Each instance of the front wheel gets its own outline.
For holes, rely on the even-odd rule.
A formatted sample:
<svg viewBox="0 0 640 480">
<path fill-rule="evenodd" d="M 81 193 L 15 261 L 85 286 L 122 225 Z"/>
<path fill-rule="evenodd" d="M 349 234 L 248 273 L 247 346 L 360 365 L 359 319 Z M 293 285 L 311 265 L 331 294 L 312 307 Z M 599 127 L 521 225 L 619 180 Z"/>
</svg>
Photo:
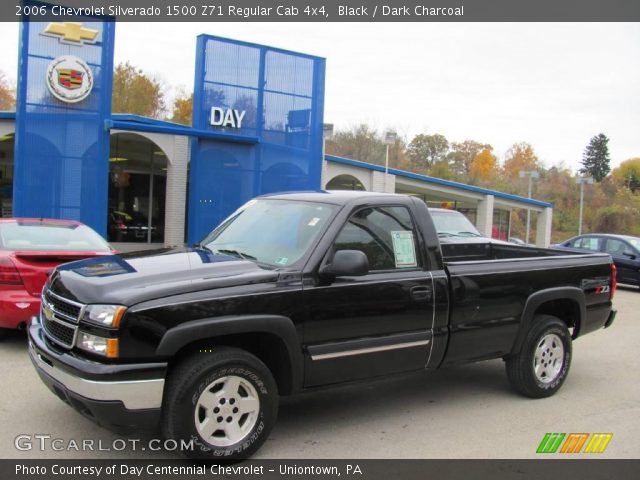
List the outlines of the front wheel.
<svg viewBox="0 0 640 480">
<path fill-rule="evenodd" d="M 223 458 L 227 460 L 237 460 L 250 457 L 264 442 L 276 420 L 278 405 L 278 393 L 276 384 L 269 370 L 258 358 L 243 350 L 227 347 L 214 348 L 195 354 L 179 364 L 169 376 L 163 404 L 162 429 L 165 437 L 183 442 L 191 447 L 182 453 L 193 459 Z"/>
<path fill-rule="evenodd" d="M 552 395 L 560 389 L 568 374 L 572 356 L 572 342 L 570 334 L 565 323 L 558 318 L 548 315 L 538 315 L 533 320 L 533 325 L 530 330 L 519 353 L 506 358 L 506 369 L 508 378 L 511 385 L 518 393 L 533 398 L 544 398 Z"/>
</svg>

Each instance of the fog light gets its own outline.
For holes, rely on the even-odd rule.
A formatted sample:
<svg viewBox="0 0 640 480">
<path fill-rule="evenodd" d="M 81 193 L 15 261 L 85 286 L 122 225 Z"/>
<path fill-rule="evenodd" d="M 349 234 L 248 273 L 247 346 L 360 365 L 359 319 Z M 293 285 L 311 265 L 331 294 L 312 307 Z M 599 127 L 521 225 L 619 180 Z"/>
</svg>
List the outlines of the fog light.
<svg viewBox="0 0 640 480">
<path fill-rule="evenodd" d="M 89 352 L 104 356 L 108 358 L 117 358 L 119 352 L 118 343 L 118 339 L 114 338 L 105 338 L 80 331 L 77 342 L 78 347 Z"/>
</svg>

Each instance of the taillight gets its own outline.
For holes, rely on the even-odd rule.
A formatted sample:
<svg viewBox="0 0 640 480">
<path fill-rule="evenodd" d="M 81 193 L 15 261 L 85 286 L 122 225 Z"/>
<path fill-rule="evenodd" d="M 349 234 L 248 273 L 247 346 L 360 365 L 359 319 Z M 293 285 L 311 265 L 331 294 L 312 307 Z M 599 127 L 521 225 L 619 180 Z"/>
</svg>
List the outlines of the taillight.
<svg viewBox="0 0 640 480">
<path fill-rule="evenodd" d="M 610 299 L 614 299 L 613 298 L 617 288 L 617 269 L 616 265 L 612 261 L 611 266 L 611 272 L 612 276 L 611 285 L 611 292 Z"/>
<path fill-rule="evenodd" d="M 21 285 L 22 281 L 21 277 L 17 269 L 12 261 L 8 258 L 4 258 L 0 257 L 0 284 L 9 285 Z"/>
</svg>

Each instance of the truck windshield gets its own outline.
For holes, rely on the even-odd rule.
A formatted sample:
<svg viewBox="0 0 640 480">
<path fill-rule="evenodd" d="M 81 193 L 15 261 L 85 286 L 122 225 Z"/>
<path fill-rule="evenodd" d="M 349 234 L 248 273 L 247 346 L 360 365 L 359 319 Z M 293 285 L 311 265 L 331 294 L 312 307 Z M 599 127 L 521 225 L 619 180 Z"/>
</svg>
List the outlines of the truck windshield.
<svg viewBox="0 0 640 480">
<path fill-rule="evenodd" d="M 480 237 L 482 236 L 471 222 L 461 213 L 456 211 L 436 210 L 430 210 L 431 215 L 438 235 L 440 237 L 454 236 L 457 237 Z"/>
<path fill-rule="evenodd" d="M 250 200 L 235 212 L 199 244 L 212 252 L 244 258 L 271 267 L 291 267 L 302 259 L 329 222 L 336 207 L 325 204 L 272 199 Z"/>
</svg>

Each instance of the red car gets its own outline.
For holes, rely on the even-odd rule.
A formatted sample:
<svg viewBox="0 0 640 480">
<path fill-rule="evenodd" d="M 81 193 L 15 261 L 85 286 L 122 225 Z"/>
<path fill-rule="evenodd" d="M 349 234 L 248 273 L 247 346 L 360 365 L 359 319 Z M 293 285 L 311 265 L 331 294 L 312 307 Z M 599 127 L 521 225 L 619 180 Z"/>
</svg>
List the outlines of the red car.
<svg viewBox="0 0 640 480">
<path fill-rule="evenodd" d="M 91 228 L 77 221 L 43 219 L 7 218 L 0 220 L 0 337 L 7 333 L 6 329 L 23 328 L 33 316 L 39 312 L 41 301 L 41 292 L 50 270 L 63 263 L 95 256 L 110 255 L 114 252 L 106 241 Z"/>
</svg>

